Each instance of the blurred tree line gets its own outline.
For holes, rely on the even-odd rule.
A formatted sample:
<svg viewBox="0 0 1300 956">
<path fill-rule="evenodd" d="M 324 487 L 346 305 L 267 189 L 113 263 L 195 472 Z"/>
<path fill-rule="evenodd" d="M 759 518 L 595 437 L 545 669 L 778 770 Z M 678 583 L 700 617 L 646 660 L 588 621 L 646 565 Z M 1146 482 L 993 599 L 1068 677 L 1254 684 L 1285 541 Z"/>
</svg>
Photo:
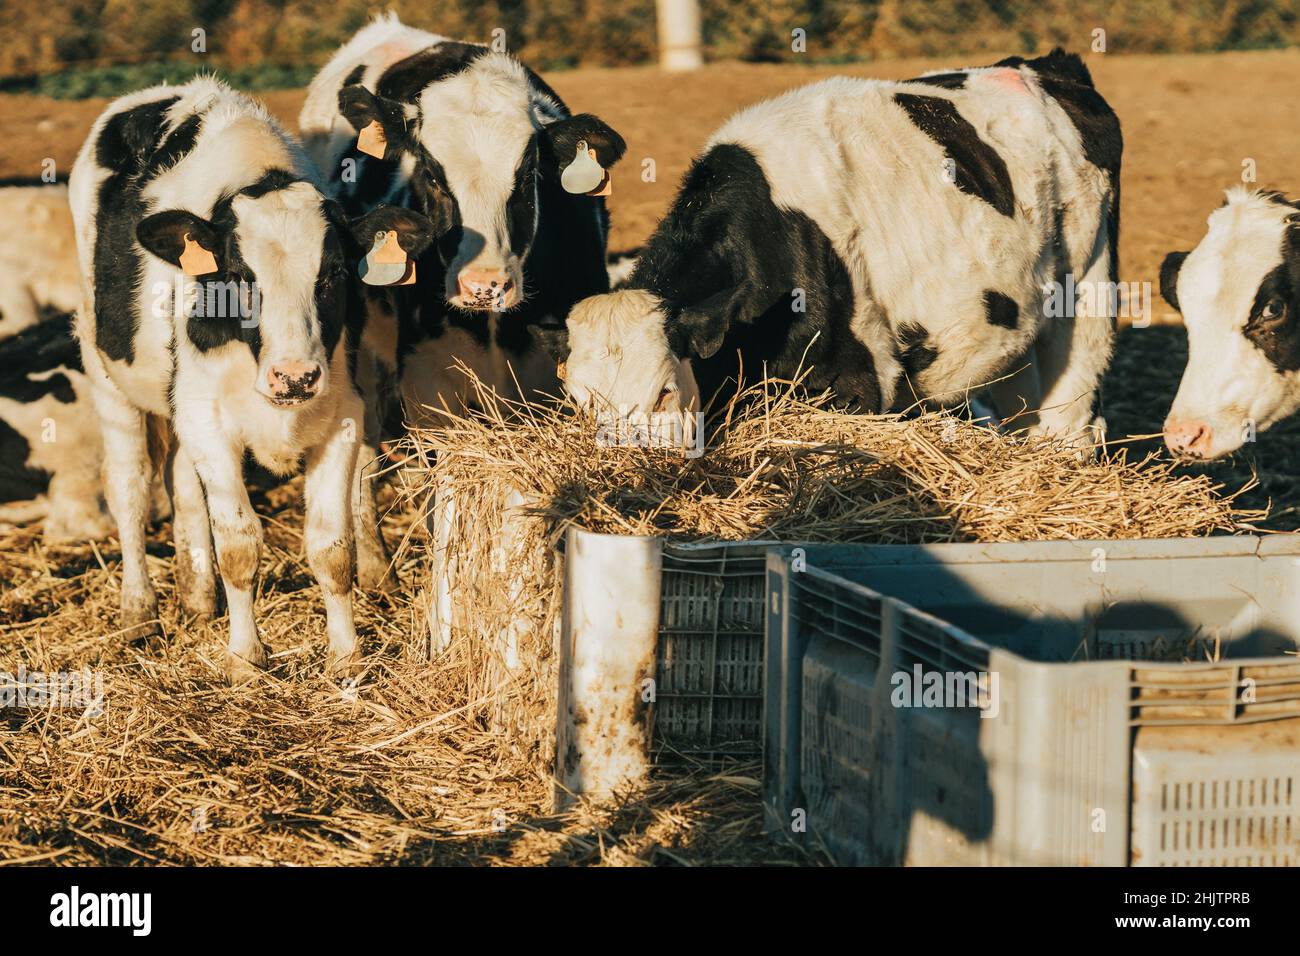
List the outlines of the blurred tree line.
<svg viewBox="0 0 1300 956">
<path fill-rule="evenodd" d="M 0 0 L 0 77 L 33 77 L 71 71 L 63 80 L 41 80 L 41 89 L 60 95 L 105 95 L 103 87 L 152 81 L 164 60 L 174 80 L 179 72 L 214 66 L 234 73 L 250 88 L 297 84 L 376 12 L 392 8 L 408 23 L 460 39 L 489 41 L 495 28 L 504 29 L 509 48 L 539 70 L 581 65 L 620 65 L 652 61 L 656 54 L 654 0 L 269 0 L 50 0 L 37 6 L 25 0 Z M 702 0 L 706 54 L 709 58 L 830 62 L 921 55 L 952 56 L 1042 52 L 1058 42 L 1078 50 L 1092 47 L 1094 29 L 1105 29 L 1108 50 L 1162 52 L 1275 47 L 1300 44 L 1300 0 L 1138 0 L 1129 3 L 1080 0 Z M 795 29 L 806 31 L 806 53 L 792 51 Z M 201 30 L 205 52 L 194 53 L 195 30 Z"/>
</svg>

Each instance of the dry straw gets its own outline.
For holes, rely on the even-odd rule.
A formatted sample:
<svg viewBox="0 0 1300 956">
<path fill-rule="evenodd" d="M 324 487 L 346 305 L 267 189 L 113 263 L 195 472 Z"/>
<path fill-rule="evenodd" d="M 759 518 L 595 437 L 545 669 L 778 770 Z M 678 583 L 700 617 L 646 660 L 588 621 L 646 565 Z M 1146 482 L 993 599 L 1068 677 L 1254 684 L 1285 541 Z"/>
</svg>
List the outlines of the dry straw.
<svg viewBox="0 0 1300 956">
<path fill-rule="evenodd" d="M 220 663 L 226 623 L 191 625 L 177 618 L 166 527 L 152 534 L 149 561 L 159 587 L 166 640 L 135 647 L 115 632 L 120 560 L 110 545 L 52 549 L 30 528 L 0 534 L 0 672 L 90 669 L 104 679 L 104 713 L 89 717 L 77 709 L 0 710 L 0 862 L 221 864 L 796 862 L 819 859 L 763 834 L 755 767 L 685 768 L 607 806 L 553 815 L 547 763 L 554 714 L 553 634 L 557 589 L 552 548 L 568 525 L 687 538 L 773 537 L 869 541 L 922 541 L 1206 534 L 1231 529 L 1244 517 L 1203 478 L 1179 478 L 1159 463 L 1080 462 L 1068 450 L 1015 441 L 945 416 L 862 418 L 838 415 L 771 384 L 732 414 L 699 460 L 649 449 L 601 447 L 590 422 L 567 409 L 523 409 L 479 393 L 481 412 L 414 435 L 400 483 L 405 497 L 385 519 L 390 534 L 407 539 L 396 566 L 403 588 L 392 596 L 358 592 L 356 609 L 368 667 L 354 687 L 325 679 L 323 608 L 302 554 L 299 480 L 254 496 L 268 533 L 258 602 L 261 624 L 274 654 L 269 674 L 242 689 L 225 688 Z M 464 598 L 451 649 L 432 661 L 424 654 L 426 558 L 420 512 L 438 481 L 450 482 L 458 504 L 451 538 Z M 529 517 L 505 521 L 506 490 L 528 495 Z M 507 668 L 499 638 L 514 626 L 520 666 Z M 501 528 L 521 534 L 513 545 Z"/>
<path fill-rule="evenodd" d="M 1260 514 L 1240 511 L 1206 477 L 1174 475 L 1171 465 L 1150 459 L 1131 464 L 1123 451 L 1086 462 L 1068 445 L 1004 435 L 944 412 L 862 417 L 833 411 L 826 396 L 806 397 L 795 382 L 768 380 L 738 396 L 711 420 L 705 453 L 691 458 L 674 449 L 611 445 L 596 419 L 567 403 L 538 407 L 505 401 L 475 381 L 475 411 L 411 433 L 403 486 L 410 507 L 429 509 L 439 490 L 454 501 L 432 567 L 447 567 L 445 585 L 457 598 L 449 616 L 452 643 L 476 659 L 474 693 L 493 697 L 493 724 L 542 769 L 552 760 L 561 561 L 556 548 L 571 525 L 601 532 L 698 539 L 914 543 L 1196 536 L 1237 529 Z"/>
</svg>

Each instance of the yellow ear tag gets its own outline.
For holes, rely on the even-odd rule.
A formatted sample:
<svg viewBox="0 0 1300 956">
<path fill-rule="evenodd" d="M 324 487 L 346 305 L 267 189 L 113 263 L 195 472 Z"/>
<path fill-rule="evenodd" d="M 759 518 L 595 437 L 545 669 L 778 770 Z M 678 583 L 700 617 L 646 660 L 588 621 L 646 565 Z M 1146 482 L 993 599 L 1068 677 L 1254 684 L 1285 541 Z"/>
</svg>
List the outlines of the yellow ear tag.
<svg viewBox="0 0 1300 956">
<path fill-rule="evenodd" d="M 561 381 L 565 381 L 567 373 L 567 363 L 562 361 L 563 362 L 558 363 L 556 371 L 557 378 Z"/>
<path fill-rule="evenodd" d="M 586 194 L 590 196 L 601 197 L 609 197 L 612 193 L 612 176 L 610 172 L 602 168 L 603 178 L 601 185 Z M 597 162 L 596 152 L 590 148 L 588 152 L 593 162 Z"/>
<path fill-rule="evenodd" d="M 185 274 L 193 277 L 197 277 L 214 273 L 218 271 L 218 266 L 213 253 L 199 244 L 187 233 L 185 237 L 185 247 L 179 259 L 180 266 Z"/>
<path fill-rule="evenodd" d="M 373 120 L 359 132 L 356 147 L 362 153 L 381 159 L 385 156 L 387 143 L 386 136 L 382 127 L 378 120 Z"/>
</svg>

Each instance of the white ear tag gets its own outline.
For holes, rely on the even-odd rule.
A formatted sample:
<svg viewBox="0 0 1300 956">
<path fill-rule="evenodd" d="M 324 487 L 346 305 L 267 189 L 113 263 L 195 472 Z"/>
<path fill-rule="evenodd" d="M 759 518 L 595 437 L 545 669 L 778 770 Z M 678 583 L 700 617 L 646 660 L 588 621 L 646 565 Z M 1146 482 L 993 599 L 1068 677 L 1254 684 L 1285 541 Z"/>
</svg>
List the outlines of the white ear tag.
<svg viewBox="0 0 1300 956">
<path fill-rule="evenodd" d="M 589 150 L 586 141 L 580 141 L 577 146 L 575 157 L 562 172 L 561 181 L 563 188 L 568 192 L 574 194 L 588 194 L 600 188 L 605 182 L 606 172 L 595 159 L 594 151 Z"/>
<path fill-rule="evenodd" d="M 358 265 L 358 274 L 364 283 L 376 286 L 408 285 L 415 283 L 415 264 L 401 248 L 397 241 L 397 235 L 394 230 L 376 232 L 373 247 Z"/>
</svg>

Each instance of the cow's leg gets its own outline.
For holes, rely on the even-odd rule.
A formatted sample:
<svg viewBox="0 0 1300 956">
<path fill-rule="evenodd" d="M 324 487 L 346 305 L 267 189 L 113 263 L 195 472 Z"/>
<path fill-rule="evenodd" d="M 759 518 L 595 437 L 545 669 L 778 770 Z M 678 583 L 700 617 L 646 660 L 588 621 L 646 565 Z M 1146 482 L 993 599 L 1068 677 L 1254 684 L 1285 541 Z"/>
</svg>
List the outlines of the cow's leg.
<svg viewBox="0 0 1300 956">
<path fill-rule="evenodd" d="M 382 535 L 376 502 L 380 466 L 377 447 L 382 430 L 382 413 L 384 394 L 378 361 L 364 348 L 357 356 L 356 366 L 357 382 L 365 399 L 364 439 L 358 452 L 352 496 L 353 525 L 356 543 L 357 583 L 363 588 L 391 591 L 396 589 L 397 579 L 390 569 L 392 558 Z"/>
<path fill-rule="evenodd" d="M 262 528 L 249 500 L 242 472 L 242 449 L 232 445 L 217 430 L 192 427 L 181 435 L 182 446 L 188 449 L 204 489 L 219 571 L 226 596 L 230 628 L 226 657 L 227 675 L 232 684 L 249 680 L 267 663 L 267 651 L 260 639 L 254 615 L 254 600 L 262 542 Z M 184 413 L 178 409 L 178 423 Z"/>
<path fill-rule="evenodd" d="M 122 551 L 122 578 L 119 625 L 132 639 L 161 634 L 156 593 L 149 577 L 146 562 L 146 529 L 149 516 L 151 469 L 148 451 L 146 414 L 132 404 L 108 376 L 91 345 L 82 349 L 103 438 L 105 499 L 116 522 Z"/>
<path fill-rule="evenodd" d="M 204 493 L 192 460 L 187 451 L 177 441 L 174 445 L 168 464 L 168 488 L 173 504 L 173 533 L 175 548 L 175 586 L 182 608 L 186 614 L 200 621 L 214 618 L 217 612 L 216 578 L 211 529 Z"/>
<path fill-rule="evenodd" d="M 349 505 L 350 493 L 355 477 L 358 443 L 355 430 L 339 427 L 326 441 L 307 452 L 304 492 L 306 503 L 305 541 L 309 563 L 321 587 L 326 610 L 329 645 L 326 669 L 335 676 L 348 676 L 354 672 L 359 661 L 353 615 L 352 588 L 355 577 L 356 552 L 352 526 L 352 511 Z"/>
<path fill-rule="evenodd" d="M 1099 415 L 1101 382 L 1111 357 L 1115 332 L 1115 306 L 1110 267 L 1112 241 L 1104 221 L 1096 233 L 1084 273 L 1077 279 L 1080 289 L 1090 288 L 1092 294 L 1079 296 L 1072 316 L 1049 318 L 1035 346 L 1043 394 L 1039 423 L 1034 432 L 1067 441 L 1084 451 L 1091 451 L 1104 440 L 1105 422 Z"/>
<path fill-rule="evenodd" d="M 379 467 L 378 449 L 368 441 L 359 448 L 352 487 L 352 508 L 356 542 L 357 566 L 357 581 L 361 587 L 393 592 L 397 586 L 397 579 L 391 568 L 392 557 L 382 535 L 376 499 Z"/>
</svg>

